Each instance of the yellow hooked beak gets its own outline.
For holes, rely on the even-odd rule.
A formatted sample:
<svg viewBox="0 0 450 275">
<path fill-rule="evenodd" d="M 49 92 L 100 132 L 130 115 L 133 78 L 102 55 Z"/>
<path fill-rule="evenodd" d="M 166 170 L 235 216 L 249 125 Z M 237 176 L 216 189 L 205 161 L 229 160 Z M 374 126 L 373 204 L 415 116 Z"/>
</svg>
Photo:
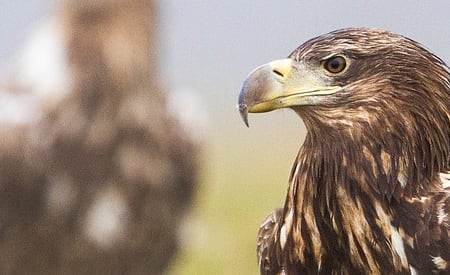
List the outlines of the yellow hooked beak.
<svg viewBox="0 0 450 275">
<path fill-rule="evenodd" d="M 246 79 L 241 90 L 239 97 L 238 107 L 245 124 L 248 126 L 248 113 L 255 113 L 266 112 L 281 108 L 305 105 L 314 105 L 318 96 L 321 96 L 333 94 L 342 89 L 342 86 L 327 86 L 314 72 L 306 70 L 300 70 L 293 66 L 293 61 L 289 58 L 271 61 L 255 69 Z"/>
</svg>

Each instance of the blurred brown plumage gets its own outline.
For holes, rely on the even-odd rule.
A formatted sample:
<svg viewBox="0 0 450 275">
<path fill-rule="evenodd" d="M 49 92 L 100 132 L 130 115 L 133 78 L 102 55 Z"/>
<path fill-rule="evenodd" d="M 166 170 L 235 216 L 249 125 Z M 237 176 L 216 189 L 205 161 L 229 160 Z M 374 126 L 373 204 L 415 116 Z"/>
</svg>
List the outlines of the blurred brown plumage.
<svg viewBox="0 0 450 275">
<path fill-rule="evenodd" d="M 151 1 L 137 0 L 64 1 L 45 28 L 42 41 L 51 41 L 44 35 L 51 35 L 57 43 L 49 48 L 58 50 L 49 53 L 50 59 L 59 58 L 53 71 L 46 72 L 38 69 L 30 74 L 48 73 L 48 79 L 26 79 L 26 60 L 10 75 L 0 94 L 0 104 L 16 107 L 0 119 L 0 274 L 159 274 L 165 269 L 177 249 L 180 224 L 193 195 L 198 172 L 198 144 L 182 124 L 176 114 L 169 110 L 166 95 L 159 85 L 155 36 L 156 11 Z M 52 83 L 47 87 L 39 84 L 41 80 Z"/>
</svg>

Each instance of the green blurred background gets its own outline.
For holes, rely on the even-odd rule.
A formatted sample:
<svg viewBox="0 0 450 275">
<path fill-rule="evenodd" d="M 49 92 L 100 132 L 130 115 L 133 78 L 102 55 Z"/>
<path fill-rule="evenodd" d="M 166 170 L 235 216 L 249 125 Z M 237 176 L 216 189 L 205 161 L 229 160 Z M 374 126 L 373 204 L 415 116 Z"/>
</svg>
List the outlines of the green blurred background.
<svg viewBox="0 0 450 275">
<path fill-rule="evenodd" d="M 358 2 L 346 0 L 337 2 L 288 0 L 284 1 L 198 1 L 165 0 L 159 2 L 160 78 L 167 89 L 175 94 L 188 93 L 195 96 L 198 113 L 205 122 L 205 141 L 201 182 L 194 205 L 181 233 L 183 247 L 168 274 L 257 274 L 255 251 L 256 235 L 259 224 L 269 212 L 283 204 L 291 165 L 306 133 L 301 122 L 290 110 L 250 116 L 250 129 L 244 126 L 235 107 L 241 83 L 252 69 L 258 65 L 274 59 L 284 57 L 299 45 L 308 39 L 332 30 L 345 27 L 364 26 L 388 29 L 408 36 L 422 43 L 446 61 L 450 63 L 450 6 L 448 1 L 396 1 Z M 39 20 L 54 5 L 54 1 L 44 0 L 33 0 L 22 3 L 0 0 L 0 69 L 7 69 L 14 60 L 15 54 Z"/>
</svg>

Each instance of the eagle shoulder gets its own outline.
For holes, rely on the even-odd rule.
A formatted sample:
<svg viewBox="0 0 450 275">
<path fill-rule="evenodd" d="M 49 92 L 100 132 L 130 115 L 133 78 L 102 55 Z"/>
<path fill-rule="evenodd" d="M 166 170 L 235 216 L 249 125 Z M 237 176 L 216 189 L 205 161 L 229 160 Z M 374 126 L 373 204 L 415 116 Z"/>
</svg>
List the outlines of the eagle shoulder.
<svg viewBox="0 0 450 275">
<path fill-rule="evenodd" d="M 278 208 L 269 214 L 264 220 L 259 229 L 257 237 L 257 255 L 258 263 L 260 274 L 264 275 L 277 274 L 284 274 L 284 271 L 280 270 L 280 266 L 278 263 L 278 261 L 273 252 L 276 243 L 277 237 L 276 239 L 277 230 L 280 224 L 283 217 L 283 208 Z"/>
</svg>

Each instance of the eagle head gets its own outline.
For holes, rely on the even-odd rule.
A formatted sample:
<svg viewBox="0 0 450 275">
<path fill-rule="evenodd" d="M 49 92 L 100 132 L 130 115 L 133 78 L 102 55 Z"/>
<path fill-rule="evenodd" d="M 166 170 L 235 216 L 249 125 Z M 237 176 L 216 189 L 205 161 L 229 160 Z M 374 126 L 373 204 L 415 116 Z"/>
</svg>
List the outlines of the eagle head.
<svg viewBox="0 0 450 275">
<path fill-rule="evenodd" d="M 450 96 L 449 71 L 443 61 L 416 42 L 406 37 L 383 30 L 364 28 L 354 28 L 335 31 L 307 41 L 291 53 L 287 58 L 273 61 L 256 68 L 245 81 L 239 96 L 239 110 L 244 121 L 248 126 L 247 113 L 265 112 L 281 108 L 291 108 L 302 118 L 309 133 L 303 147 L 320 147 L 320 152 L 326 152 L 338 158 L 335 162 L 348 167 L 345 177 L 366 177 L 357 181 L 384 182 L 384 192 L 393 193 L 398 180 L 404 188 L 409 180 L 414 179 L 418 182 L 434 177 L 438 171 L 449 165 L 450 121 Z M 369 171 L 362 176 L 357 167 L 368 167 Z M 413 193 L 422 188 L 417 185 L 406 188 Z M 334 171 L 332 176 L 336 178 L 338 172 Z M 364 164 L 363 157 L 370 162 Z M 352 169 L 350 162 L 356 162 Z M 352 151 L 364 154 L 353 154 Z"/>
</svg>

